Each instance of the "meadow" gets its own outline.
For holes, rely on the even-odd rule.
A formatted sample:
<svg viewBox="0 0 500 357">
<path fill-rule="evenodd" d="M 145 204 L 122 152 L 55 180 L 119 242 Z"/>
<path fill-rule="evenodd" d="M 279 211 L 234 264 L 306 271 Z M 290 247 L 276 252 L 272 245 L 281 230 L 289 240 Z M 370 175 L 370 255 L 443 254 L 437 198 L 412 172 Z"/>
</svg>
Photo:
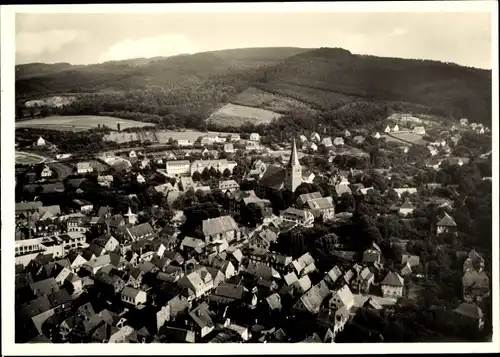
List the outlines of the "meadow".
<svg viewBox="0 0 500 357">
<path fill-rule="evenodd" d="M 38 128 L 51 130 L 70 131 L 84 131 L 92 128 L 96 128 L 100 125 L 104 125 L 113 130 L 117 130 L 117 125 L 119 122 L 121 130 L 128 128 L 138 127 L 155 126 L 154 123 L 136 121 L 105 116 L 81 115 L 83 116 L 54 116 L 36 119 L 24 120 L 16 123 L 16 128 Z"/>
<path fill-rule="evenodd" d="M 208 122 L 219 125 L 237 127 L 241 126 L 247 122 L 249 122 L 255 125 L 262 124 L 269 124 L 273 119 L 281 117 L 282 115 L 269 110 L 234 104 L 229 104 L 225 105 L 210 115 Z"/>
</svg>

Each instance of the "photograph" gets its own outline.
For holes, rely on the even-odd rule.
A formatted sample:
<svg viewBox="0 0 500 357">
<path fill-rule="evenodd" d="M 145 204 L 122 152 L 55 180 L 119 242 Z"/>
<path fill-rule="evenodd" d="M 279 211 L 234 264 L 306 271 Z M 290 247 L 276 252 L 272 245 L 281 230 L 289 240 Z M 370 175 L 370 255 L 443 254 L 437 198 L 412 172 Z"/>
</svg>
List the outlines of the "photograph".
<svg viewBox="0 0 500 357">
<path fill-rule="evenodd" d="M 33 354 L 58 343 L 71 354 L 81 353 L 70 344 L 131 344 L 120 352 L 150 351 L 132 344 L 184 344 L 169 354 L 198 344 L 200 353 L 209 353 L 203 343 L 246 344 L 235 349 L 248 354 L 256 344 L 289 345 L 286 353 L 312 352 L 332 343 L 322 352 L 337 353 L 352 345 L 373 353 L 415 342 L 430 347 L 448 342 L 460 351 L 498 348 L 498 238 L 498 165 L 498 3 L 491 1 L 424 2 L 375 2 L 343 3 L 162 4 L 2 6 L 2 315 L 3 332 L 12 337 L 10 352 L 36 343 Z M 278 346 L 267 352 L 284 353 Z"/>
</svg>

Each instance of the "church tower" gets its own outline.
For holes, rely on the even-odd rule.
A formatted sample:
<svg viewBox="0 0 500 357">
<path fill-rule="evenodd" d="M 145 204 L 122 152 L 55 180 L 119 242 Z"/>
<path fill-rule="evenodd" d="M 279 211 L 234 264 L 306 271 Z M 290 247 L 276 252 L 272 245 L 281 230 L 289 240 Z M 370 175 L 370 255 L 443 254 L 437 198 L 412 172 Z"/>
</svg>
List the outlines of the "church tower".
<svg viewBox="0 0 500 357">
<path fill-rule="evenodd" d="M 299 162 L 298 156 L 297 152 L 295 138 L 293 142 L 292 150 L 289 162 L 286 168 L 285 180 L 284 184 L 284 188 L 295 192 L 296 188 L 302 183 L 302 168 Z"/>
</svg>

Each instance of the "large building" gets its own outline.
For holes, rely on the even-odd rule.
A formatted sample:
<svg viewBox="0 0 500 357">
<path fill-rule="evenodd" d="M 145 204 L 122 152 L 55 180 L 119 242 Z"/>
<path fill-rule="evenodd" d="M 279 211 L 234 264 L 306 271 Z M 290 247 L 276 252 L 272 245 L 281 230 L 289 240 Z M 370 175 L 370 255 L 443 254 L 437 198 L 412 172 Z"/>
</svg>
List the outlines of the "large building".
<svg viewBox="0 0 500 357">
<path fill-rule="evenodd" d="M 229 169 L 232 172 L 237 165 L 236 161 L 229 161 L 226 159 L 219 160 L 197 160 L 192 163 L 190 168 L 190 172 L 191 176 L 194 172 L 198 172 L 201 174 L 205 168 L 209 169 L 213 168 L 223 173 L 225 169 Z"/>
<path fill-rule="evenodd" d="M 187 160 L 178 160 L 176 161 L 167 161 L 166 166 L 166 173 L 169 175 L 173 176 L 178 175 L 182 175 L 190 173 L 190 162 Z"/>
<path fill-rule="evenodd" d="M 302 168 L 299 162 L 296 146 L 295 140 L 294 140 L 291 154 L 290 159 L 286 168 L 284 187 L 294 192 L 297 187 L 302 183 Z"/>
</svg>

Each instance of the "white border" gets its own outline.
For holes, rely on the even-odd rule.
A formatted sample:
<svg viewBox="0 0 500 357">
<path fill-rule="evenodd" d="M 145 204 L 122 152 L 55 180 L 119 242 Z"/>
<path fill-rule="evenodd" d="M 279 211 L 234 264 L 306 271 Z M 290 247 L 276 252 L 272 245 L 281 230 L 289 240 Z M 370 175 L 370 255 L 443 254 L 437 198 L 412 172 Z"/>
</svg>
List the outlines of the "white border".
<svg viewBox="0 0 500 357">
<path fill-rule="evenodd" d="M 494 1 L 450 1 L 428 2 L 409 1 L 405 2 L 284 3 L 162 4 L 66 5 L 17 5 L 1 6 L 1 139 L 2 154 L 1 177 L 3 190 L 1 195 L 2 229 L 1 235 L 2 239 L 2 354 L 13 355 L 52 355 L 101 354 L 119 355 L 126 354 L 149 354 L 154 355 L 177 354 L 181 355 L 196 354 L 313 354 L 397 353 L 401 354 L 417 352 L 426 353 L 447 352 L 460 353 L 483 352 L 498 352 L 500 347 L 499 338 L 499 321 L 500 313 L 498 304 L 499 292 L 499 234 L 497 222 L 493 222 L 492 282 L 493 286 L 493 342 L 480 344 L 468 343 L 368 344 L 199 344 L 192 345 L 176 344 L 157 344 L 153 345 L 131 344 L 110 345 L 106 344 L 57 345 L 47 344 L 14 344 L 13 314 L 14 279 L 12 259 L 14 251 L 13 245 L 14 229 L 14 193 L 10 187 L 14 187 L 14 89 L 15 35 L 14 18 L 16 12 L 33 13 L 107 13 L 192 12 L 199 13 L 222 12 L 325 12 L 329 11 L 348 12 L 490 12 L 492 16 L 492 50 L 493 118 L 492 122 L 493 142 L 493 197 L 498 197 L 498 136 L 499 122 L 498 97 L 498 3 Z M 498 203 L 495 199 L 493 206 L 493 217 L 499 217 Z"/>
</svg>

